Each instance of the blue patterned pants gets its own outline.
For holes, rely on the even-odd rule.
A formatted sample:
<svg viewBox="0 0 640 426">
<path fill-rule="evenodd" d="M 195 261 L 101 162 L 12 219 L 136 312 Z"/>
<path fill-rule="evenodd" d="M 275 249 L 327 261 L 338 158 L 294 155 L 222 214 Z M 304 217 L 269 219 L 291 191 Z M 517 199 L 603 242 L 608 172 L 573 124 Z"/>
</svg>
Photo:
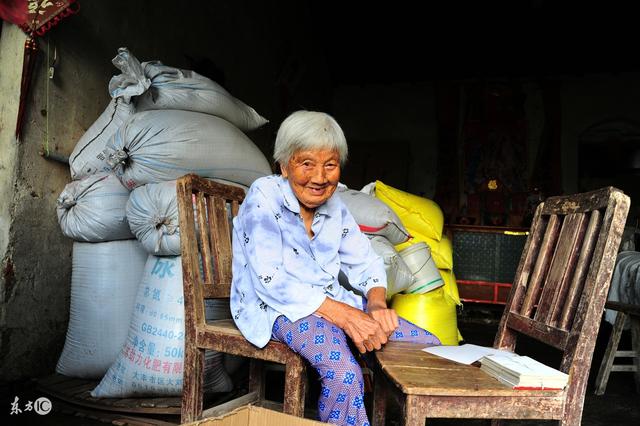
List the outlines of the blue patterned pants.
<svg viewBox="0 0 640 426">
<path fill-rule="evenodd" d="M 272 334 L 273 338 L 286 344 L 295 352 L 304 357 L 318 372 L 321 382 L 321 391 L 318 403 L 319 420 L 323 422 L 345 425 L 370 426 L 364 405 L 364 385 L 362 371 L 348 344 L 346 335 L 341 329 L 325 319 L 311 315 L 292 323 L 284 316 L 278 317 L 273 327 Z M 399 328 L 389 337 L 389 341 L 399 341 L 419 343 L 427 345 L 439 345 L 440 341 L 435 335 L 399 317 Z"/>
</svg>

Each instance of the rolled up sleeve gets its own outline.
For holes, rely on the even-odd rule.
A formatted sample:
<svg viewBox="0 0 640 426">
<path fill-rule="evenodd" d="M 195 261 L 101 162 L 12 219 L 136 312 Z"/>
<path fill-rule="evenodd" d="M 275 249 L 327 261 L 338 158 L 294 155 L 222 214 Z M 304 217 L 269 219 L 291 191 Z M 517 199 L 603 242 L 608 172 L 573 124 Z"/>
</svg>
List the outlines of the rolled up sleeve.
<svg viewBox="0 0 640 426">
<path fill-rule="evenodd" d="M 349 212 L 345 209 L 343 212 L 343 222 L 342 243 L 340 247 L 340 256 L 342 264 L 341 268 L 342 272 L 346 275 L 351 285 L 360 290 L 366 295 L 371 288 L 378 287 L 382 287 L 386 289 L 387 285 L 386 272 L 384 268 L 384 261 L 373 249 L 368 238 L 360 230 L 355 220 Z"/>
</svg>

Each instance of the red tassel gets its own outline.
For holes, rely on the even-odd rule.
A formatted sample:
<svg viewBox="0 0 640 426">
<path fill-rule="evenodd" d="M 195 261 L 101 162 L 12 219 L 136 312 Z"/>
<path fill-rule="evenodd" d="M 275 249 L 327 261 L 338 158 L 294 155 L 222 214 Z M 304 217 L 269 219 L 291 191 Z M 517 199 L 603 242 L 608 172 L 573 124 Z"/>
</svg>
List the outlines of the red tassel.
<svg viewBox="0 0 640 426">
<path fill-rule="evenodd" d="M 28 95 L 33 72 L 37 56 L 38 47 L 34 38 L 30 36 L 26 39 L 24 50 L 23 68 L 21 82 L 19 107 L 18 112 L 15 134 L 17 140 L 20 140 Z"/>
</svg>

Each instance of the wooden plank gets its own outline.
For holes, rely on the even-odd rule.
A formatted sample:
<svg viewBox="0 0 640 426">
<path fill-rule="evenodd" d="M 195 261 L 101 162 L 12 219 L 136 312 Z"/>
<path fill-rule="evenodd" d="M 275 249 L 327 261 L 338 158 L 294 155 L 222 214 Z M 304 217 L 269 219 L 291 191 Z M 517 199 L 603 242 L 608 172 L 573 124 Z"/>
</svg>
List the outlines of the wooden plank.
<svg viewBox="0 0 640 426">
<path fill-rule="evenodd" d="M 203 280 L 208 286 L 217 281 L 217 272 L 213 265 L 210 236 L 211 223 L 212 219 L 210 214 L 208 214 L 208 204 L 205 199 L 205 195 L 201 192 L 196 194 L 196 216 L 199 247 L 198 252 L 202 261 L 202 266 L 204 274 Z"/>
<path fill-rule="evenodd" d="M 632 350 L 637 355 L 633 358 L 634 370 L 634 378 L 636 393 L 640 393 L 640 316 L 633 314 L 635 315 L 631 315 L 630 321 Z"/>
<path fill-rule="evenodd" d="M 536 208 L 530 234 L 527 238 L 515 276 L 513 285 L 506 302 L 505 312 L 521 312 L 523 303 L 527 290 L 533 267 L 538 257 L 538 252 L 548 225 L 548 217 L 540 215 L 544 204 L 542 203 Z M 516 342 L 516 335 L 508 329 L 506 322 L 507 316 L 503 314 L 494 341 L 494 347 L 510 350 L 513 350 Z"/>
<path fill-rule="evenodd" d="M 552 319 L 551 325 L 556 326 L 561 329 L 568 330 L 572 325 L 574 316 L 583 290 L 584 284 L 595 246 L 598 234 L 602 221 L 602 214 L 597 210 L 591 212 L 589 222 L 586 229 L 582 247 L 571 284 L 566 297 L 565 308 L 560 315 Z"/>
<path fill-rule="evenodd" d="M 218 200 L 218 202 L 215 206 L 216 210 L 215 220 L 216 218 L 215 239 L 219 247 L 218 250 L 220 257 L 218 262 L 220 269 L 220 284 L 226 285 L 230 286 L 232 276 L 231 272 L 232 266 L 232 252 L 231 233 L 230 231 L 226 200 Z"/>
<path fill-rule="evenodd" d="M 516 396 L 494 396 L 483 398 L 470 398 L 454 396 L 445 396 L 439 397 L 411 395 L 407 396 L 406 405 L 412 408 L 411 417 L 416 419 L 413 424 L 424 426 L 424 417 L 435 418 L 458 418 L 463 419 L 468 418 L 491 419 L 540 419 L 545 420 L 558 419 L 562 417 L 563 400 L 561 394 L 551 394 L 534 396 L 528 395 Z"/>
<path fill-rule="evenodd" d="M 606 389 L 607 384 L 616 356 L 617 350 L 627 316 L 622 312 L 618 312 L 616 316 L 616 320 L 605 351 L 595 382 L 595 395 L 603 395 Z"/>
<path fill-rule="evenodd" d="M 213 417 L 218 417 L 226 414 L 242 406 L 254 403 L 259 401 L 259 397 L 257 392 L 251 392 L 249 393 L 227 402 L 208 409 L 202 412 L 202 418 Z"/>
<path fill-rule="evenodd" d="M 80 406 L 59 400 L 54 401 L 55 411 L 79 418 L 86 418 L 115 425 L 136 425 L 159 426 L 174 426 L 179 424 L 176 417 L 176 421 L 171 421 L 170 418 L 175 416 L 163 416 L 166 418 L 150 418 L 143 415 L 129 415 L 110 411 L 106 411 Z"/>
<path fill-rule="evenodd" d="M 602 225 L 592 258 L 592 262 L 586 277 L 582 297 L 577 308 L 573 324 L 570 331 L 567 346 L 572 349 L 565 352 L 562 359 L 560 370 L 568 372 L 570 378 L 570 391 L 567 396 L 564 420 L 569 424 L 579 422 L 582 412 L 589 371 L 585 366 L 590 366 L 604 306 L 608 292 L 615 263 L 630 204 L 630 198 L 618 190 L 611 192 L 605 212 Z"/>
<path fill-rule="evenodd" d="M 549 217 L 543 240 L 541 244 L 533 271 L 527 287 L 527 291 L 519 313 L 524 316 L 529 317 L 534 307 L 537 303 L 539 298 L 541 285 L 545 278 L 547 273 L 551 258 L 553 254 L 557 238 L 560 225 L 560 220 L 556 214 Z"/>
<path fill-rule="evenodd" d="M 558 309 L 562 309 L 564 298 L 567 292 L 579 255 L 579 246 L 583 239 L 586 222 L 584 213 L 568 214 L 564 219 L 559 235 L 555 251 L 552 258 L 547 277 L 543 284 L 542 293 L 534 317 L 535 320 L 542 322 L 550 325 L 552 316 Z"/>
<path fill-rule="evenodd" d="M 620 191 L 612 187 L 608 187 L 597 190 L 576 194 L 550 197 L 546 199 L 542 214 L 560 214 L 565 215 L 575 213 L 583 213 L 599 209 L 603 209 L 607 207 L 611 196 L 615 193 Z"/>
<path fill-rule="evenodd" d="M 612 301 L 607 301 L 604 308 L 611 309 L 631 315 L 640 317 L 640 305 L 637 305 L 620 302 Z"/>
<path fill-rule="evenodd" d="M 569 333 L 568 331 L 559 329 L 524 316 L 514 313 L 509 313 L 507 319 L 507 326 L 512 329 L 563 351 L 567 348 L 567 344 Z"/>
</svg>

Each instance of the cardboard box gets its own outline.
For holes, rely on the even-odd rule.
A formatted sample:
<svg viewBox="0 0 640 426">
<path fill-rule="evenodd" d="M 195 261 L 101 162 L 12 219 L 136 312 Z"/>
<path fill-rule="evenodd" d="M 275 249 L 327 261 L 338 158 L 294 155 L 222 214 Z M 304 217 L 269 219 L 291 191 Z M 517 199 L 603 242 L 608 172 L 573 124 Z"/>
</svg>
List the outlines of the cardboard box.
<svg viewBox="0 0 640 426">
<path fill-rule="evenodd" d="M 296 417 L 268 409 L 251 405 L 246 405 L 220 417 L 203 419 L 198 421 L 186 424 L 186 426 L 302 426 L 323 425 L 328 424 L 310 419 Z"/>
</svg>

